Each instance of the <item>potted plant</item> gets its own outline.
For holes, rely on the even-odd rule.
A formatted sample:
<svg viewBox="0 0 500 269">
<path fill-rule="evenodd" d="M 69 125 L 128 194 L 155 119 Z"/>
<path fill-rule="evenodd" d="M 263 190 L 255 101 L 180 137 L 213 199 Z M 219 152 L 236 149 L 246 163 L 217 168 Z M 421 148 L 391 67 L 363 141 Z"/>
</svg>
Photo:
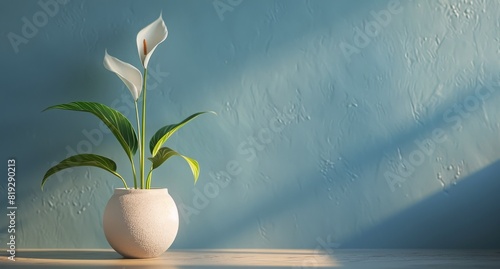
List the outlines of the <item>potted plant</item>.
<svg viewBox="0 0 500 269">
<path fill-rule="evenodd" d="M 92 102 L 75 102 L 50 106 L 46 110 L 58 109 L 91 113 L 97 117 L 110 129 L 126 153 L 131 165 L 133 177 L 133 188 L 129 187 L 126 180 L 117 171 L 117 165 L 112 159 L 96 154 L 78 154 L 65 159 L 48 170 L 43 177 L 41 184 L 42 191 L 46 182 L 53 174 L 68 168 L 83 166 L 97 167 L 106 170 L 121 180 L 125 188 L 116 188 L 105 209 L 103 219 L 103 227 L 106 238 L 111 246 L 124 257 L 135 258 L 147 258 L 159 256 L 167 250 L 173 242 L 177 234 L 179 222 L 179 217 L 176 205 L 166 188 L 151 188 L 152 172 L 172 156 L 180 156 L 186 161 L 191 169 L 196 184 L 199 174 L 199 165 L 197 161 L 183 155 L 164 145 L 171 135 L 193 119 L 204 113 L 215 113 L 210 111 L 196 113 L 176 124 L 167 125 L 159 129 L 150 139 L 149 148 L 151 155 L 148 159 L 151 163 L 149 171 L 146 171 L 146 139 L 146 87 L 148 63 L 154 51 L 167 37 L 168 31 L 161 15 L 158 19 L 139 31 L 136 38 L 139 56 L 143 66 L 143 74 L 135 67 L 116 58 L 111 56 L 105 50 L 104 63 L 105 68 L 115 73 L 125 84 L 130 91 L 135 105 L 137 133 L 128 119 L 118 111 L 103 104 Z M 139 150 L 139 169 L 138 174 L 133 160 Z M 142 97 L 141 120 L 139 116 L 138 101 Z"/>
</svg>

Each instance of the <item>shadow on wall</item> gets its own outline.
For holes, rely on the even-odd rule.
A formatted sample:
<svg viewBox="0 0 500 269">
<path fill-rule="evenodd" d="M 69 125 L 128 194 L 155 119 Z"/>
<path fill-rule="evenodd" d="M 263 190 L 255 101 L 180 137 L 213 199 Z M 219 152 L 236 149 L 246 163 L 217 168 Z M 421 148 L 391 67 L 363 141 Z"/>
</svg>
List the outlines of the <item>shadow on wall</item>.
<svg viewBox="0 0 500 269">
<path fill-rule="evenodd" d="M 469 248 L 500 248 L 500 197 L 498 193 L 500 189 L 500 160 L 465 178 L 447 192 L 442 191 L 409 208 L 378 225 L 352 238 L 342 245 L 342 248 Z"/>
<path fill-rule="evenodd" d="M 341 243 L 342 248 L 500 248 L 500 214 L 500 197 L 495 191 L 500 189 L 500 160 L 481 171 L 466 177 L 450 190 L 449 194 L 441 192 L 384 221 L 379 225 L 369 229 L 359 235 L 347 239 Z M 373 165 L 387 152 L 403 146 L 417 148 L 413 143 L 415 139 L 429 135 L 437 128 L 442 128 L 448 137 L 454 136 L 454 128 L 458 126 L 456 122 L 447 122 L 443 120 L 443 115 L 457 104 L 463 104 L 468 97 L 476 95 L 478 88 L 483 95 L 487 89 L 491 89 L 490 94 L 480 100 L 482 106 L 492 103 L 500 92 L 499 85 L 492 79 L 474 86 L 461 89 L 455 95 L 444 100 L 433 113 L 422 118 L 422 123 L 377 143 L 362 152 L 349 152 L 343 155 L 348 159 L 356 163 L 359 167 Z M 258 218 L 264 219 L 294 208 L 318 198 L 318 194 L 324 189 L 323 180 L 317 180 L 318 175 L 302 174 L 296 176 L 311 179 L 300 187 L 292 184 L 278 193 L 271 199 L 264 199 L 254 203 L 245 217 L 234 218 L 223 223 L 218 231 L 196 235 L 197 241 L 194 245 L 181 245 L 185 248 L 189 247 L 204 248 L 217 247 L 222 238 L 235 236 L 251 228 L 252 220 Z M 373 196 L 364 198 L 368 202 L 377 194 L 391 195 L 389 184 L 383 174 L 378 182 Z M 337 175 L 347 182 L 347 170 L 339 168 Z M 472 118 L 460 120 L 460 126 L 466 126 Z M 478 117 L 477 112 L 479 108 L 469 111 L 472 117 Z M 419 180 L 412 174 L 404 180 Z M 361 212 L 361 208 L 353 208 L 349 211 Z M 367 180 L 362 180 L 359 184 L 370 184 Z M 323 209 L 326 215 L 329 209 Z M 496 85 L 491 87 L 482 85 Z"/>
</svg>

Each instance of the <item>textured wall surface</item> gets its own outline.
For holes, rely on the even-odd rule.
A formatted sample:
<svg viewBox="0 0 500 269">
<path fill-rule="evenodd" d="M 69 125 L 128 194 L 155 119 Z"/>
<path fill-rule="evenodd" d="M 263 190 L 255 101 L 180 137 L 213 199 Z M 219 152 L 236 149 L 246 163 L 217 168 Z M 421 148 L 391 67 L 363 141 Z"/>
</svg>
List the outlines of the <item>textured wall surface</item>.
<svg viewBox="0 0 500 269">
<path fill-rule="evenodd" d="M 106 202 L 121 181 L 96 168 L 81 168 L 52 177 L 42 193 L 39 184 L 48 167 L 72 154 L 90 152 L 116 159 L 120 173 L 131 179 L 129 164 L 118 142 L 90 115 L 61 111 L 40 112 L 49 105 L 80 100 L 101 102 L 120 110 L 132 120 L 134 112 L 129 93 L 120 80 L 102 66 L 104 51 L 139 67 L 135 39 L 137 32 L 163 13 L 170 35 L 157 49 L 150 63 L 148 137 L 160 126 L 176 122 L 197 111 L 214 110 L 219 116 L 204 116 L 184 128 L 169 141 L 169 146 L 201 162 L 201 176 L 194 187 L 188 166 L 177 158 L 155 172 L 154 187 L 168 187 L 181 212 L 180 230 L 173 248 L 234 247 L 261 248 L 412 247 L 500 247 L 500 178 L 500 108 L 499 16 L 500 2 L 483 0 L 369 1 L 228 0 L 100 1 L 59 0 L 11 1 L 0 2 L 1 134 L 1 159 L 5 168 L 9 158 L 16 158 L 17 178 L 17 247 L 108 247 L 102 231 L 102 215 Z M 0 242 L 7 242 L 6 175 L 1 175 Z"/>
</svg>

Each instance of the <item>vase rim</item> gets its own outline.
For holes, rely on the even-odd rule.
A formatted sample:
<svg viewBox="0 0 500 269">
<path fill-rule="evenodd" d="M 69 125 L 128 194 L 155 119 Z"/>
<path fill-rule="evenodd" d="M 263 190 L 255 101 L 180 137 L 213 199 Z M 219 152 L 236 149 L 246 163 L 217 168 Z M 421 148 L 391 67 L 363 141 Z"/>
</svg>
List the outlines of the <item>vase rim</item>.
<svg viewBox="0 0 500 269">
<path fill-rule="evenodd" d="M 135 193 L 158 192 L 164 192 L 168 193 L 168 188 L 162 188 L 158 187 L 160 188 L 142 189 L 128 188 L 116 188 L 114 189 L 114 193 L 121 194 L 131 193 Z"/>
</svg>

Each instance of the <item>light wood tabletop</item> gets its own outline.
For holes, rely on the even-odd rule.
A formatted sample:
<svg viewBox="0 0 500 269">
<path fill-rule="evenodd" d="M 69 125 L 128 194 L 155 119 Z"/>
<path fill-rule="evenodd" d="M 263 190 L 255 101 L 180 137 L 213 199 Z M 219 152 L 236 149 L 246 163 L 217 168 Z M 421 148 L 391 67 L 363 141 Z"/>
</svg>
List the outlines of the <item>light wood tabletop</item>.
<svg viewBox="0 0 500 269">
<path fill-rule="evenodd" d="M 125 259 L 111 249 L 80 249 L 76 250 L 58 249 L 26 249 L 17 251 L 15 261 L 9 260 L 5 250 L 0 258 L 0 268 L 147 268 L 162 268 L 173 269 L 196 268 L 206 269 L 211 268 L 308 268 L 349 268 L 353 269 L 364 268 L 376 269 L 431 268 L 435 269 L 468 268 L 500 268 L 500 250 L 359 250 L 335 249 L 328 252 L 320 252 L 316 250 L 266 249 L 222 249 L 200 250 L 169 250 L 160 257 L 151 259 Z"/>
</svg>

